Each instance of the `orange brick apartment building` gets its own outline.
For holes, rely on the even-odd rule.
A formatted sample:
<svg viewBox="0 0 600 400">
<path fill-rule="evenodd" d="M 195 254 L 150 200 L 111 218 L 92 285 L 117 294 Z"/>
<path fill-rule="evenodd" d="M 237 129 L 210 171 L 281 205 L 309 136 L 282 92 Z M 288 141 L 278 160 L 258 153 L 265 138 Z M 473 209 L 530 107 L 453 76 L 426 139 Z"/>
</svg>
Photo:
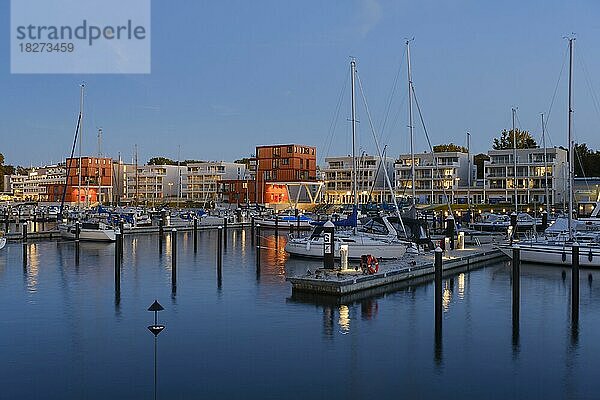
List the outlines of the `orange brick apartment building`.
<svg viewBox="0 0 600 400">
<path fill-rule="evenodd" d="M 79 202 L 89 204 L 98 202 L 98 201 L 106 203 L 112 200 L 113 175 L 111 158 L 82 157 L 81 162 L 82 166 L 81 173 L 81 184 L 79 181 L 79 158 L 66 158 L 67 180 L 67 190 L 65 200 L 68 203 L 77 203 L 79 197 Z M 61 201 L 64 189 L 64 185 L 49 185 L 48 190 L 48 195 L 49 201 Z"/>
<path fill-rule="evenodd" d="M 273 204 L 286 203 L 289 201 L 286 188 L 284 182 L 291 182 L 316 181 L 316 148 L 314 147 L 296 144 L 288 144 L 284 145 L 256 146 L 255 168 L 256 202 L 266 204 Z"/>
</svg>

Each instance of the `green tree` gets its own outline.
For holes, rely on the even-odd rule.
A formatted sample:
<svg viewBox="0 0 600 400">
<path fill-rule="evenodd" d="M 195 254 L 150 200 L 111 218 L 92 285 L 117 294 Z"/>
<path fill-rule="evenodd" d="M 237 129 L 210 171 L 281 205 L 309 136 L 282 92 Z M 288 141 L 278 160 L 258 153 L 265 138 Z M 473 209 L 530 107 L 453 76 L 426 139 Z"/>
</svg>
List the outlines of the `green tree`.
<svg viewBox="0 0 600 400">
<path fill-rule="evenodd" d="M 575 155 L 574 160 L 574 171 L 576 177 L 596 177 L 600 176 L 600 151 L 595 151 L 587 147 L 587 144 L 574 144 L 574 151 Z"/>
<path fill-rule="evenodd" d="M 513 130 L 508 131 L 505 129 L 501 132 L 501 136 L 498 138 L 494 138 L 493 149 L 497 150 L 510 149 L 514 149 L 514 144 L 513 139 L 514 137 Z M 528 131 L 523 131 L 516 128 L 516 148 L 521 149 L 536 148 L 538 146 L 535 140 Z"/>
<path fill-rule="evenodd" d="M 148 165 L 177 165 L 177 161 L 175 161 L 165 157 L 153 157 L 148 161 Z"/>
<path fill-rule="evenodd" d="M 477 179 L 483 179 L 484 175 L 484 162 L 490 160 L 490 158 L 487 154 L 483 153 L 482 153 L 475 155 L 473 158 L 473 163 L 476 167 L 477 174 L 476 175 Z"/>
<path fill-rule="evenodd" d="M 453 143 L 448 143 L 450 144 L 442 144 L 433 146 L 433 150 L 435 153 L 444 152 L 457 152 L 468 153 L 468 149 L 466 147 L 457 145 Z"/>
</svg>

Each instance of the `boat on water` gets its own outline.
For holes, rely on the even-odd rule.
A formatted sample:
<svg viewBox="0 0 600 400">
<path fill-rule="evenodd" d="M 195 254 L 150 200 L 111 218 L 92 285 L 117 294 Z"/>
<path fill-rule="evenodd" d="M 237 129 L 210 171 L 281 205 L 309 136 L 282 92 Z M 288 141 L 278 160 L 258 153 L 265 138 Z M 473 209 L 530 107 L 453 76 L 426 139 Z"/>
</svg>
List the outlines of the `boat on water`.
<svg viewBox="0 0 600 400">
<path fill-rule="evenodd" d="M 315 221 L 311 218 L 303 213 L 299 213 L 297 217 L 293 214 L 289 213 L 284 213 L 276 215 L 266 218 L 255 218 L 255 223 L 260 225 L 261 227 L 272 228 L 276 226 L 280 229 L 285 230 L 293 226 L 295 230 L 298 226 L 302 229 L 310 228 Z"/>
<path fill-rule="evenodd" d="M 348 230 L 336 232 L 334 236 L 334 258 L 340 258 L 340 253 L 341 245 L 348 245 L 348 258 L 356 260 L 361 258 L 362 255 L 369 254 L 381 259 L 397 259 L 403 256 L 412 243 L 398 239 L 398 234 L 386 216 L 380 219 L 384 223 L 387 233 L 383 234 L 379 234 L 362 231 L 353 232 Z M 291 237 L 286 244 L 285 249 L 292 257 L 315 258 L 323 258 L 323 254 L 324 245 L 323 226 L 317 226 L 310 236 L 297 238 Z"/>
<path fill-rule="evenodd" d="M 592 218 L 580 221 L 573 218 L 573 181 L 574 171 L 572 131 L 572 77 L 573 55 L 573 38 L 569 38 L 569 79 L 568 102 L 568 149 L 570 157 L 568 178 L 569 182 L 567 218 L 559 218 L 544 232 L 544 236 L 536 236 L 532 238 L 521 240 L 515 243 L 520 248 L 520 259 L 525 262 L 567 266 L 571 266 L 573 246 L 577 243 L 579 247 L 579 265 L 583 267 L 600 268 L 600 226 L 594 219 L 598 214 L 597 212 Z M 512 257 L 512 251 L 514 247 L 508 244 L 498 246 L 507 256 Z"/>
<path fill-rule="evenodd" d="M 114 242 L 116 239 L 116 233 L 118 232 L 118 228 L 114 228 L 102 222 L 87 221 L 80 223 L 80 228 L 79 239 L 82 241 L 99 241 Z M 62 238 L 71 240 L 75 240 L 77 235 L 77 223 L 71 223 L 67 224 L 63 223 L 64 224 L 59 224 L 58 228 Z"/>
<path fill-rule="evenodd" d="M 0 231 L 0 250 L 1 250 L 5 247 L 6 243 L 6 238 L 4 234 L 4 232 Z"/>
</svg>

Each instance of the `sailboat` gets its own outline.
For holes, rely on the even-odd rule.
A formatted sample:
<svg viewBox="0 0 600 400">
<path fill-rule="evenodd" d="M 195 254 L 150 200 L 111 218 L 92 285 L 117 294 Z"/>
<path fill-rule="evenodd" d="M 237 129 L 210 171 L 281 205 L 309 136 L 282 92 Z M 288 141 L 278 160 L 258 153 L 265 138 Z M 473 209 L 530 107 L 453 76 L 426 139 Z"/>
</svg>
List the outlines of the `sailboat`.
<svg viewBox="0 0 600 400">
<path fill-rule="evenodd" d="M 6 244 L 6 238 L 3 231 L 0 231 L 0 250 L 4 248 Z"/>
<path fill-rule="evenodd" d="M 526 262 L 570 266 L 572 262 L 572 247 L 575 242 L 580 246 L 579 264 L 583 267 L 600 267 L 600 234 L 589 230 L 580 231 L 577 226 L 582 224 L 578 221 L 573 219 L 573 193 L 574 157 L 572 135 L 572 116 L 573 112 L 572 101 L 573 50 L 574 38 L 568 38 L 569 44 L 569 71 L 568 94 L 568 157 L 569 165 L 568 178 L 569 182 L 568 201 L 568 215 L 565 226 L 560 230 L 558 225 L 561 221 L 556 221 L 554 225 L 547 229 L 545 237 L 538 237 L 519 241 L 520 255 L 521 260 Z M 512 245 L 505 244 L 498 247 L 511 258 L 512 255 Z"/>
<path fill-rule="evenodd" d="M 402 257 L 411 243 L 398 239 L 398 233 L 385 216 L 383 219 L 387 233 L 381 234 L 376 234 L 358 231 L 357 226 L 358 195 L 357 190 L 358 184 L 357 180 L 356 133 L 356 112 L 355 89 L 356 62 L 353 58 L 350 63 L 351 73 L 351 111 L 352 133 L 352 191 L 354 203 L 353 208 L 353 216 L 347 220 L 352 230 L 334 234 L 334 257 L 339 258 L 341 245 L 348 245 L 348 255 L 350 259 L 360 259 L 362 255 L 370 254 L 380 259 L 394 259 Z M 310 236 L 299 238 L 290 237 L 284 250 L 292 256 L 299 257 L 323 258 L 324 250 L 324 237 L 321 233 L 323 228 L 318 225 Z"/>
<path fill-rule="evenodd" d="M 67 166 L 67 170 L 61 205 L 61 218 L 64 205 L 68 184 L 68 179 L 77 140 L 79 140 L 79 154 L 77 203 L 79 207 L 81 190 L 82 174 L 82 138 L 84 91 L 85 85 L 82 83 L 80 94 L 80 108 L 77 125 L 70 161 Z M 107 241 L 112 242 L 116 240 L 116 236 L 117 230 L 102 221 L 82 221 L 79 226 L 79 240 L 86 241 Z M 76 239 L 78 226 L 76 222 L 70 222 L 62 221 L 58 226 L 61 237 L 68 239 Z"/>
</svg>

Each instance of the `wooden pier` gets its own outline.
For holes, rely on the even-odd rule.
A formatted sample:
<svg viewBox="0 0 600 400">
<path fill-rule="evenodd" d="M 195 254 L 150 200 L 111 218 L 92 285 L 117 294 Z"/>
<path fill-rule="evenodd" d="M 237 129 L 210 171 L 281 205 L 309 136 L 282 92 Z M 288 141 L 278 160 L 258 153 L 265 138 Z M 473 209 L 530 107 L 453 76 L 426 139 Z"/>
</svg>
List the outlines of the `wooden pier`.
<svg viewBox="0 0 600 400">
<path fill-rule="evenodd" d="M 381 262 L 378 273 L 370 275 L 365 275 L 359 270 L 352 268 L 346 271 L 321 269 L 307 273 L 302 276 L 288 277 L 285 279 L 292 284 L 293 291 L 306 292 L 327 295 L 343 296 L 348 294 L 371 289 L 404 281 L 420 278 L 428 278 L 434 274 L 434 252 L 424 254 L 406 255 L 400 260 Z M 444 253 L 443 262 L 443 270 L 448 271 L 461 268 L 467 270 L 493 260 L 501 259 L 507 257 L 492 244 L 461 250 L 452 250 Z"/>
</svg>

